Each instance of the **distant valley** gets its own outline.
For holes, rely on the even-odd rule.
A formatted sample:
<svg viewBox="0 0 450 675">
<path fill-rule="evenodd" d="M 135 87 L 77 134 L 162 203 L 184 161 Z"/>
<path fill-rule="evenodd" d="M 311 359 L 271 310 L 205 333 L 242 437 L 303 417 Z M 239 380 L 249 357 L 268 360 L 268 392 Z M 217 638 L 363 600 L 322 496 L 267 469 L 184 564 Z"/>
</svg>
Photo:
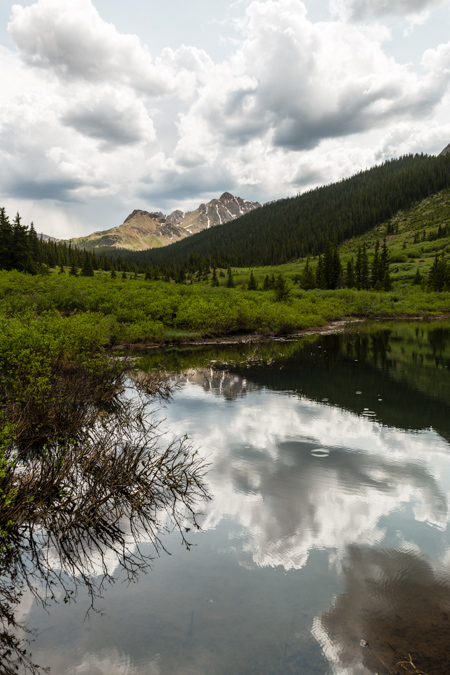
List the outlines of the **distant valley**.
<svg viewBox="0 0 450 675">
<path fill-rule="evenodd" d="M 140 251 L 152 248 L 159 248 L 174 243 L 199 232 L 234 220 L 260 207 L 259 203 L 245 200 L 226 192 L 218 199 L 214 199 L 206 204 L 201 204 L 196 210 L 188 212 L 177 210 L 167 216 L 161 212 L 149 212 L 142 210 L 134 210 L 125 220 L 123 224 L 105 231 L 95 232 L 89 236 L 70 240 L 74 246 L 88 250 L 115 249 L 126 249 L 134 251 Z"/>
</svg>

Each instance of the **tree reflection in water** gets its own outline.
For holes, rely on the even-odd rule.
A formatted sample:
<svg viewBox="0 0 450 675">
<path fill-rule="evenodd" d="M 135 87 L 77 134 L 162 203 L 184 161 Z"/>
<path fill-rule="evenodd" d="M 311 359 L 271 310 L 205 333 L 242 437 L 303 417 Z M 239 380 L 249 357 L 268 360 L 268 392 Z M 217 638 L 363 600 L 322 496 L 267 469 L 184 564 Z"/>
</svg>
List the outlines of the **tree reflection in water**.
<svg viewBox="0 0 450 675">
<path fill-rule="evenodd" d="M 165 549 L 160 535 L 164 530 L 178 528 L 185 545 L 190 547 L 185 535 L 191 527 L 198 527 L 196 519 L 197 508 L 208 496 L 203 478 L 206 467 L 185 437 L 166 444 L 162 444 L 162 431 L 152 415 L 151 405 L 157 396 L 165 398 L 171 395 L 166 381 L 158 376 L 152 375 L 140 380 L 132 396 L 126 386 L 126 375 L 123 369 L 115 381 L 115 395 L 106 406 L 87 405 L 75 438 L 48 433 L 45 445 L 32 447 L 29 427 L 27 431 L 27 451 L 14 438 L 5 450 L 7 460 L 0 488 L 11 498 L 1 511 L 3 540 L 0 556 L 0 670 L 2 675 L 14 674 L 20 669 L 34 674 L 41 670 L 27 651 L 32 635 L 18 618 L 20 601 L 27 591 L 45 606 L 54 601 L 71 602 L 81 585 L 87 589 L 93 610 L 107 583 L 113 581 L 114 570 L 119 567 L 130 581 L 150 568 L 153 558 Z M 144 547 L 149 541 L 154 548 Z"/>
</svg>

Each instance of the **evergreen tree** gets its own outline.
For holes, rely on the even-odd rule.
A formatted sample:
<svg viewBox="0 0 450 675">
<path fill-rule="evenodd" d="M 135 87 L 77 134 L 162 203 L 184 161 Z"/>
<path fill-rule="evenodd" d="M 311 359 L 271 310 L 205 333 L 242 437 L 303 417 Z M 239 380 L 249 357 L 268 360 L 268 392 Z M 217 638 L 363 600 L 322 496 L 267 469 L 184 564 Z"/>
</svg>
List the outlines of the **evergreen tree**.
<svg viewBox="0 0 450 675">
<path fill-rule="evenodd" d="M 76 266 L 75 267 L 75 262 L 72 262 L 71 269 L 70 267 L 69 275 L 75 276 L 75 278 L 78 274 L 78 270 Z"/>
<path fill-rule="evenodd" d="M 321 283 L 320 287 L 327 289 L 334 289 L 338 286 L 341 273 L 341 265 L 336 243 L 335 245 L 328 238 L 323 257 L 323 261 L 320 268 Z"/>
<path fill-rule="evenodd" d="M 367 251 L 365 243 L 363 244 L 361 256 L 361 289 L 369 289 L 370 285 L 369 272 L 369 268 Z"/>
<path fill-rule="evenodd" d="M 387 244 L 386 237 L 383 240 L 383 245 L 380 257 L 380 274 L 383 281 L 387 273 L 389 273 L 390 256 Z"/>
<path fill-rule="evenodd" d="M 82 269 L 80 275 L 86 277 L 92 277 L 94 276 L 94 272 L 92 264 L 91 258 L 86 252 L 85 254 Z"/>
<path fill-rule="evenodd" d="M 346 286 L 349 288 L 355 288 L 356 286 L 356 281 L 353 258 L 351 258 L 347 263 L 346 280 Z"/>
<path fill-rule="evenodd" d="M 416 270 L 416 271 L 412 284 L 421 286 L 422 284 L 422 275 L 420 274 L 420 270 L 418 266 Z"/>
<path fill-rule="evenodd" d="M 382 276 L 381 275 L 382 272 L 380 268 L 379 242 L 377 239 L 375 246 L 374 256 L 371 267 L 371 286 L 375 288 L 377 287 L 377 283 L 381 285 Z"/>
<path fill-rule="evenodd" d="M 227 270 L 227 278 L 226 287 L 229 288 L 234 288 L 235 286 L 234 281 L 232 276 L 231 267 L 229 266 Z"/>
<path fill-rule="evenodd" d="M 442 291 L 445 285 L 449 283 L 449 272 L 447 263 L 443 252 L 439 258 L 437 252 L 435 258 L 429 273 L 428 282 L 429 290 L 438 291 Z"/>
<path fill-rule="evenodd" d="M 22 226 L 20 214 L 17 213 L 12 226 L 13 233 L 12 242 L 12 248 L 13 268 L 20 271 L 25 269 L 29 253 L 28 227 L 23 225 Z"/>
<path fill-rule="evenodd" d="M 32 275 L 36 275 L 37 274 L 37 270 L 36 265 L 33 259 L 29 253 L 26 263 L 24 271 Z"/>
<path fill-rule="evenodd" d="M 356 262 L 355 269 L 355 274 L 356 286 L 357 290 L 360 290 L 362 286 L 362 251 L 361 246 L 358 246 Z"/>
<path fill-rule="evenodd" d="M 123 270 L 122 275 L 122 280 L 126 280 L 127 278 L 127 276 L 125 270 Z"/>
<path fill-rule="evenodd" d="M 35 262 L 39 257 L 39 240 L 36 232 L 34 227 L 34 223 L 31 222 L 28 234 L 29 242 L 29 248 L 31 256 Z"/>
<path fill-rule="evenodd" d="M 287 300 L 290 294 L 290 290 L 286 280 L 282 274 L 279 274 L 276 279 L 274 287 L 275 294 L 276 298 L 279 302 Z"/>
<path fill-rule="evenodd" d="M 319 255 L 318 260 L 316 271 L 316 283 L 318 288 L 322 289 L 326 289 L 326 279 L 325 274 L 324 263 L 323 259 L 321 255 Z"/>
<path fill-rule="evenodd" d="M 263 291 L 267 291 L 271 288 L 270 287 L 269 275 L 267 274 L 264 279 L 263 286 Z"/>
<path fill-rule="evenodd" d="M 3 206 L 0 210 L 0 269 L 8 270 L 12 269 L 13 263 L 12 253 L 13 245 L 13 232 L 11 224 Z"/>
<path fill-rule="evenodd" d="M 248 284 L 248 290 L 251 291 L 259 289 L 253 273 L 253 270 L 251 270 L 250 276 Z"/>
<path fill-rule="evenodd" d="M 316 287 L 316 281 L 314 272 L 309 263 L 309 258 L 307 258 L 306 264 L 299 281 L 300 287 L 305 290 L 309 290 Z"/>
<path fill-rule="evenodd" d="M 389 271 L 387 268 L 382 281 L 382 286 L 383 290 L 387 292 L 392 290 L 392 283 Z"/>
<path fill-rule="evenodd" d="M 113 266 L 111 270 L 111 275 L 110 275 L 112 279 L 115 279 L 117 276 L 116 272 Z"/>
<path fill-rule="evenodd" d="M 59 274 L 65 274 L 65 272 L 63 264 L 61 262 L 60 267 Z"/>
</svg>

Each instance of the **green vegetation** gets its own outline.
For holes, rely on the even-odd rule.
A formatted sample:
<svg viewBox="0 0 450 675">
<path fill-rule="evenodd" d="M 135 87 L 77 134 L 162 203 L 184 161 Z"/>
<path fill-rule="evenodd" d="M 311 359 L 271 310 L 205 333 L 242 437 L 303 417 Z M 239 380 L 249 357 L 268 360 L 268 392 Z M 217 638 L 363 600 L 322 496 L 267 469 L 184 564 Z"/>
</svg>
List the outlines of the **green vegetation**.
<svg viewBox="0 0 450 675">
<path fill-rule="evenodd" d="M 285 333 L 321 325 L 345 317 L 359 317 L 433 315 L 450 312 L 450 297 L 448 293 L 427 291 L 412 284 L 390 292 L 348 289 L 305 291 L 287 282 L 287 275 L 275 278 L 273 291 L 248 291 L 243 284 L 236 288 L 212 287 L 208 281 L 198 284 L 173 284 L 135 279 L 113 279 L 108 275 L 82 278 L 56 274 L 35 277 L 17 272 L 0 272 L 0 317 L 1 343 L 7 351 L 15 344 L 28 344 L 27 332 L 36 336 L 36 347 L 48 352 L 45 340 L 62 339 L 66 335 L 82 344 L 96 344 L 100 349 L 122 343 L 161 342 L 178 337 L 182 340 L 198 337 L 217 336 L 238 332 Z"/>
</svg>

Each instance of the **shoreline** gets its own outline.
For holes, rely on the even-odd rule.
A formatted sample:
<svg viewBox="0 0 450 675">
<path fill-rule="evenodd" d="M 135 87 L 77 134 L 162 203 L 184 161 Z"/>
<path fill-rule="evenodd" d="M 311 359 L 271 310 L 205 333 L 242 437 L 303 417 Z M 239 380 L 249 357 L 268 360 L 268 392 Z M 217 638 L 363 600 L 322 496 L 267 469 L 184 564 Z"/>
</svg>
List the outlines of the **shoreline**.
<svg viewBox="0 0 450 675">
<path fill-rule="evenodd" d="M 432 316 L 428 315 L 418 315 L 412 316 L 408 315 L 365 317 L 348 317 L 330 322 L 322 326 L 312 326 L 295 332 L 279 334 L 275 333 L 231 333 L 220 336 L 201 337 L 193 339 L 186 336 L 186 338 L 180 337 L 172 339 L 164 338 L 159 342 L 121 343 L 111 346 L 112 351 L 144 351 L 173 347 L 190 347 L 205 346 L 261 343 L 274 341 L 287 342 L 309 335 L 330 334 L 344 332 L 349 326 L 371 322 L 412 322 L 416 321 L 431 322 L 442 320 L 450 320 L 450 314 L 446 313 Z"/>
</svg>

